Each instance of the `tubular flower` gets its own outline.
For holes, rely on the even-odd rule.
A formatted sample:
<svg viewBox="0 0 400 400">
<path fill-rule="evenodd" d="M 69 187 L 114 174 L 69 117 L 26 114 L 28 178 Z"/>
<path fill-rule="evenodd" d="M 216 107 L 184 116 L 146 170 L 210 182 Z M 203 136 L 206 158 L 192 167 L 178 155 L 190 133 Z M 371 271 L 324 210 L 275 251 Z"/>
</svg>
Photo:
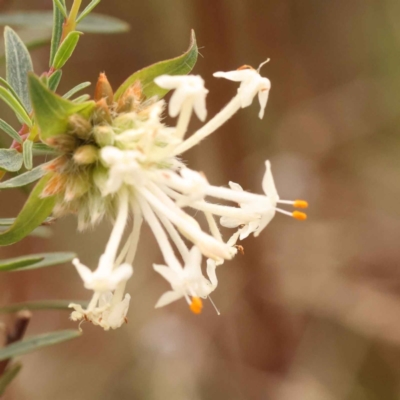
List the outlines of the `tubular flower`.
<svg viewBox="0 0 400 400">
<path fill-rule="evenodd" d="M 159 76 L 154 82 L 162 88 L 175 89 L 168 109 L 171 117 L 177 117 L 176 127 L 166 127 L 162 121 L 165 102 L 156 98 L 145 99 L 138 80 L 116 99 L 104 73 L 100 76 L 95 95 L 96 106 L 89 119 L 73 115 L 69 120 L 66 132 L 46 141 L 62 154 L 46 167 L 52 176 L 41 196 L 56 195 L 55 217 L 71 212 L 77 213 L 79 230 L 93 226 L 106 216 L 115 221 L 110 238 L 95 270 L 91 270 L 76 259 L 74 264 L 87 289 L 94 293 L 87 309 L 72 303 L 73 310 L 71 317 L 74 321 L 87 320 L 106 329 L 119 327 L 125 322 L 130 299 L 128 294 L 124 295 L 126 283 L 133 273 L 133 265 L 143 220 L 150 227 L 164 259 L 164 265 L 154 265 L 154 269 L 170 283 L 172 290 L 165 293 L 155 305 L 161 307 L 184 297 L 193 313 L 201 313 L 202 299 L 208 297 L 217 286 L 216 268 L 244 249 L 235 243 L 253 233 L 257 236 L 271 220 L 277 211 L 285 212 L 275 207 L 280 203 L 288 203 L 279 200 L 268 162 L 263 182 L 264 196 L 245 192 L 238 184 L 230 183 L 230 188 L 213 186 L 202 173 L 191 170 L 181 160 L 182 154 L 215 131 L 240 109 L 249 106 L 255 96 L 259 96 L 262 117 L 267 100 L 270 84 L 269 80 L 260 76 L 259 72 L 249 68 L 231 72 L 214 74 L 241 83 L 237 94 L 223 109 L 189 137 L 185 138 L 193 110 L 202 122 L 207 114 L 205 101 L 208 90 L 204 88 L 204 82 L 199 76 Z M 219 218 L 222 226 L 238 229 L 228 241 L 224 240 L 217 223 Z M 191 211 L 204 215 L 210 233 L 203 230 Z M 124 244 L 122 239 L 131 215 L 133 226 Z M 204 255 L 207 259 L 207 279 L 202 275 L 201 264 Z M 210 202 L 208 198 L 233 202 L 233 206 Z M 305 219 L 305 213 L 290 214 L 298 219 Z M 305 202 L 291 202 L 296 206 L 306 206 Z"/>
</svg>

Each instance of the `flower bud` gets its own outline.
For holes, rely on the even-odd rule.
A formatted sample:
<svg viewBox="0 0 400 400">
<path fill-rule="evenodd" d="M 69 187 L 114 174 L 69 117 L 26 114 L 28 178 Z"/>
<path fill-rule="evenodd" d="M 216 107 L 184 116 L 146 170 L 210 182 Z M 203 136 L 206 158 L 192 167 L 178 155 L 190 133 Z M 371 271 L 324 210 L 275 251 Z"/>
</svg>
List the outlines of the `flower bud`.
<svg viewBox="0 0 400 400">
<path fill-rule="evenodd" d="M 77 138 L 72 135 L 66 134 L 61 134 L 56 136 L 46 139 L 46 144 L 54 148 L 63 153 L 66 153 L 74 151 L 74 149 L 78 146 L 78 142 Z"/>
<path fill-rule="evenodd" d="M 85 145 L 80 147 L 74 152 L 73 158 L 75 162 L 76 163 L 80 165 L 87 165 L 95 163 L 98 160 L 99 156 L 99 149 L 96 147 L 92 145 Z"/>
<path fill-rule="evenodd" d="M 102 99 L 105 99 L 108 105 L 112 105 L 114 100 L 114 96 L 112 88 L 105 74 L 106 73 L 100 73 L 96 86 L 95 90 L 94 99 L 96 101 L 98 101 Z"/>
<path fill-rule="evenodd" d="M 118 101 L 117 112 L 128 112 L 135 111 L 139 108 L 142 98 L 142 90 L 140 81 L 138 80 L 132 85 L 128 88 Z"/>
<path fill-rule="evenodd" d="M 95 184 L 101 192 L 104 192 L 105 190 L 108 179 L 108 170 L 104 167 L 102 166 L 98 166 L 94 171 L 92 177 Z"/>
<path fill-rule="evenodd" d="M 80 138 L 85 140 L 89 138 L 92 128 L 90 122 L 85 119 L 81 116 L 77 114 L 73 114 L 68 120 L 69 125 L 68 127 L 69 133 L 75 135 Z"/>
<path fill-rule="evenodd" d="M 113 128 L 107 125 L 97 125 L 99 126 L 95 126 L 93 132 L 94 138 L 97 144 L 101 147 L 110 146 L 108 145 L 113 145 L 114 141 L 114 133 Z"/>
<path fill-rule="evenodd" d="M 89 189 L 89 182 L 86 182 L 82 177 L 76 176 L 78 177 L 70 178 L 68 181 L 66 187 L 65 194 L 65 198 L 64 196 L 65 201 L 69 202 L 83 196 Z"/>
<path fill-rule="evenodd" d="M 108 104 L 104 98 L 96 102 L 96 107 L 93 113 L 92 118 L 93 124 L 96 125 L 104 123 L 111 123 L 112 120 L 111 115 Z"/>
</svg>

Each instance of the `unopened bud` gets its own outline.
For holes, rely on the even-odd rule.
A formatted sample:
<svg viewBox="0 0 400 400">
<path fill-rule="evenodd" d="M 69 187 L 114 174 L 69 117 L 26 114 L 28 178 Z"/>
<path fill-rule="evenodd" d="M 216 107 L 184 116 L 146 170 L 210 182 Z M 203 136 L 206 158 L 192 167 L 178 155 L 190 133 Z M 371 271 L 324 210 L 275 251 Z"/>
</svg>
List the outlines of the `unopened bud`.
<svg viewBox="0 0 400 400">
<path fill-rule="evenodd" d="M 85 145 L 80 147 L 74 152 L 73 158 L 75 162 L 76 163 L 80 165 L 87 165 L 95 163 L 98 160 L 99 156 L 99 150 L 97 147 L 90 145 Z"/>
<path fill-rule="evenodd" d="M 93 132 L 94 138 L 97 144 L 101 147 L 110 146 L 108 145 L 113 145 L 114 141 L 114 133 L 113 128 L 107 125 L 97 125 L 99 126 L 95 126 Z"/>
<path fill-rule="evenodd" d="M 62 172 L 67 165 L 69 159 L 67 155 L 63 155 L 63 156 L 58 157 L 45 165 L 42 168 L 49 172 L 53 171 L 58 172 Z"/>
<path fill-rule="evenodd" d="M 101 192 L 104 192 L 105 190 L 108 179 L 108 171 L 105 167 L 101 166 L 98 166 L 94 171 L 92 176 L 95 184 Z"/>
<path fill-rule="evenodd" d="M 75 114 L 68 118 L 69 128 L 68 126 L 69 132 L 69 133 L 75 135 L 80 138 L 85 140 L 89 138 L 92 128 L 90 122 L 81 116 L 77 114 Z"/>
<path fill-rule="evenodd" d="M 105 99 L 108 105 L 112 105 L 114 100 L 114 96 L 112 88 L 105 74 L 106 73 L 100 73 L 96 86 L 95 91 L 94 97 L 95 101 L 98 101 L 102 99 Z"/>
<path fill-rule="evenodd" d="M 111 115 L 108 104 L 107 103 L 105 99 L 104 98 L 96 102 L 96 107 L 93 113 L 92 118 L 93 124 L 96 125 L 104 123 L 111 123 L 112 120 Z"/>
<path fill-rule="evenodd" d="M 61 174 L 55 173 L 50 179 L 41 194 L 41 197 L 44 198 L 50 196 L 52 196 L 61 192 L 65 189 L 66 177 L 66 176 Z"/>
<path fill-rule="evenodd" d="M 89 186 L 88 182 L 84 182 L 86 181 L 79 176 L 74 178 L 70 178 L 67 183 L 65 193 L 65 201 L 69 202 L 82 196 L 89 190 Z"/>
<path fill-rule="evenodd" d="M 46 144 L 58 150 L 59 151 L 64 153 L 71 152 L 77 147 L 78 143 L 78 142 L 77 138 L 71 135 L 67 134 L 61 134 L 56 136 L 46 139 Z"/>
<path fill-rule="evenodd" d="M 139 80 L 129 87 L 121 97 L 118 102 L 117 112 L 128 112 L 135 111 L 139 108 L 142 98 L 142 88 Z"/>
</svg>

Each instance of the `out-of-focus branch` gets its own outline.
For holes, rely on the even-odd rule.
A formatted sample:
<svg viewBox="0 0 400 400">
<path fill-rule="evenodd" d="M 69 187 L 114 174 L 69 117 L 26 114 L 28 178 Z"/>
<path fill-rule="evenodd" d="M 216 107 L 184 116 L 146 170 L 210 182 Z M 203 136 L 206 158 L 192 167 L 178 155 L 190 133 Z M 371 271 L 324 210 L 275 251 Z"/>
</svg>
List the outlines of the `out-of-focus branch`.
<svg viewBox="0 0 400 400">
<path fill-rule="evenodd" d="M 19 341 L 23 339 L 32 315 L 28 310 L 24 310 L 17 313 L 16 318 L 13 329 L 7 332 L 6 340 L 4 345 L 6 346 Z M 11 360 L 12 359 L 7 359 L 0 362 L 0 377 L 4 373 Z"/>
</svg>

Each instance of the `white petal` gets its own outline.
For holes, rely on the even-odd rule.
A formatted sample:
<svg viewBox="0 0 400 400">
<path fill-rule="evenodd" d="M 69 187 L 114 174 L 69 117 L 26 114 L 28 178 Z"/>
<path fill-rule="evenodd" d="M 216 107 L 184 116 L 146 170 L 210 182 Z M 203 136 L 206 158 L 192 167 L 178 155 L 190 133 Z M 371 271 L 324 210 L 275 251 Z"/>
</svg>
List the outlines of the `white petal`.
<svg viewBox="0 0 400 400">
<path fill-rule="evenodd" d="M 259 91 L 258 96 L 261 109 L 260 107 L 260 109 L 259 118 L 262 119 L 263 118 L 265 109 L 267 104 L 269 93 L 269 87 L 265 87 Z"/>
<path fill-rule="evenodd" d="M 183 91 L 178 88 L 174 93 L 171 98 L 169 104 L 169 114 L 171 117 L 175 117 L 180 113 L 183 103 L 186 99 L 187 97 Z"/>
<path fill-rule="evenodd" d="M 239 70 L 227 72 L 217 72 L 212 75 L 215 77 L 220 78 L 224 78 L 232 81 L 241 82 L 250 79 L 253 75 L 255 71 L 249 69 L 245 69 L 243 70 Z"/>
<path fill-rule="evenodd" d="M 207 262 L 207 274 L 209 278 L 213 288 L 213 291 L 217 286 L 218 282 L 216 274 L 216 264 L 214 260 L 208 259 Z"/>
<path fill-rule="evenodd" d="M 275 215 L 276 212 L 275 209 L 272 209 L 267 212 L 263 214 L 258 227 L 254 232 L 254 236 L 257 237 L 261 232 L 271 221 Z"/>
<path fill-rule="evenodd" d="M 198 95 L 200 96 L 196 96 L 196 98 L 194 102 L 194 110 L 198 118 L 203 122 L 204 122 L 207 116 L 207 111 L 206 106 L 205 95 Z"/>
<path fill-rule="evenodd" d="M 181 293 L 174 291 L 169 291 L 165 293 L 160 297 L 155 306 L 155 308 L 159 308 L 169 304 L 183 297 L 183 293 Z"/>
<path fill-rule="evenodd" d="M 167 266 L 159 265 L 154 264 L 153 266 L 154 270 L 164 277 L 171 285 L 175 285 L 180 282 L 180 278 L 177 273 Z"/>
<path fill-rule="evenodd" d="M 271 165 L 268 159 L 265 163 L 266 167 L 266 171 L 263 178 L 262 185 L 263 190 L 266 195 L 271 198 L 271 201 L 276 203 L 279 198 L 279 196 L 276 189 L 271 170 Z"/>
<path fill-rule="evenodd" d="M 243 191 L 243 188 L 237 183 L 231 181 L 230 180 L 229 185 L 232 190 L 239 191 Z"/>
<path fill-rule="evenodd" d="M 179 85 L 181 81 L 178 76 L 162 75 L 163 76 L 159 76 L 153 80 L 155 83 L 162 88 L 167 89 L 174 89 L 179 86 Z"/>
<path fill-rule="evenodd" d="M 123 156 L 123 152 L 115 147 L 111 146 L 107 146 L 101 149 L 101 157 L 104 162 L 109 165 L 111 165 L 121 160 Z"/>
<path fill-rule="evenodd" d="M 120 302 L 113 306 L 107 316 L 107 322 L 109 326 L 113 329 L 117 329 L 118 328 L 125 322 L 125 318 L 127 314 L 131 297 L 129 294 L 126 294 L 124 299 Z"/>
<path fill-rule="evenodd" d="M 86 266 L 80 263 L 79 259 L 76 258 L 72 260 L 72 262 L 80 276 L 82 280 L 86 283 L 90 282 L 93 278 L 93 274 L 91 270 Z"/>
<path fill-rule="evenodd" d="M 241 239 L 239 240 L 243 240 L 246 238 L 252 233 L 259 227 L 260 221 L 256 220 L 258 221 L 253 221 L 246 225 L 246 226 L 239 230 L 240 234 L 239 238 Z"/>
<path fill-rule="evenodd" d="M 244 108 L 250 106 L 252 103 L 254 98 L 258 92 L 259 88 L 259 80 L 257 79 L 252 79 L 254 80 L 243 82 L 240 86 L 240 87 L 238 91 L 239 97 L 240 95 L 241 107 Z"/>
<path fill-rule="evenodd" d="M 223 216 L 223 217 L 220 218 L 220 224 L 224 227 L 231 228 L 235 228 L 243 224 L 243 221 L 241 220 Z"/>
</svg>

